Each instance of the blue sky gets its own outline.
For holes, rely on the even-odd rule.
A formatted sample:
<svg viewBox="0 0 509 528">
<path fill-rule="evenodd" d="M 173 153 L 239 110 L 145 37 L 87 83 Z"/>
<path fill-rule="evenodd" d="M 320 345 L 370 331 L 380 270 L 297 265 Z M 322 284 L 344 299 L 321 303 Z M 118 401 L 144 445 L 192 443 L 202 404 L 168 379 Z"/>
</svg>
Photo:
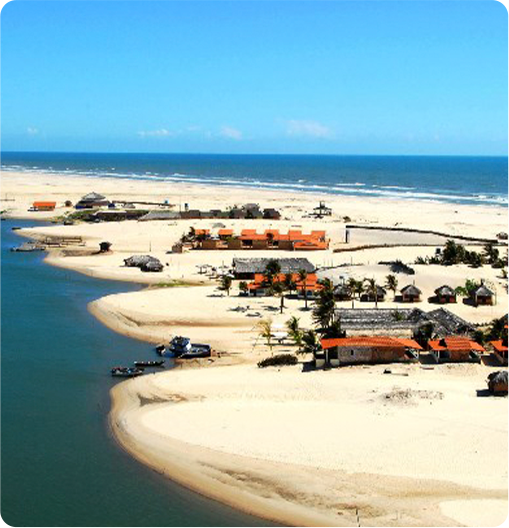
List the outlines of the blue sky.
<svg viewBox="0 0 509 528">
<path fill-rule="evenodd" d="M 507 13 L 503 5 L 494 1 L 299 1 L 216 2 L 52 1 L 11 1 L 1 12 L 1 70 L 2 150 L 153 152 L 383 154 L 446 154 L 507 155 Z"/>
</svg>

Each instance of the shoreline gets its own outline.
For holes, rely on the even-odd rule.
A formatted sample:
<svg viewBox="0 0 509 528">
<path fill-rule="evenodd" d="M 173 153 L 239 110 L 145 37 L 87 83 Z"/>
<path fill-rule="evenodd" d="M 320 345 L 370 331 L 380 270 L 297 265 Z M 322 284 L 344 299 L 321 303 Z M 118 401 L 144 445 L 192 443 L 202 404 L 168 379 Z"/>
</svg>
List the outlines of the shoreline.
<svg viewBox="0 0 509 528">
<path fill-rule="evenodd" d="M 267 416 L 277 412 L 287 393 L 270 395 L 272 385 L 255 386 L 265 376 L 252 366 L 269 352 L 266 346 L 257 342 L 256 319 L 247 317 L 259 313 L 283 323 L 291 313 L 299 314 L 305 327 L 311 324 L 311 312 L 301 312 L 299 300 L 287 300 L 286 314 L 276 315 L 271 298 L 241 298 L 217 293 L 217 282 L 197 273 L 196 267 L 205 260 L 218 266 L 235 256 L 272 256 L 271 252 L 200 251 L 167 256 L 166 249 L 189 225 L 207 226 L 214 220 L 201 220 L 141 224 L 134 222 L 65 226 L 53 225 L 21 231 L 22 236 L 35 237 L 48 233 L 82 235 L 87 251 L 105 238 L 113 242 L 113 251 L 107 255 L 71 254 L 52 249 L 43 259 L 46 264 L 70 269 L 96 278 L 137 283 L 146 287 L 134 293 L 121 293 L 100 298 L 88 304 L 88 311 L 104 325 L 125 336 L 150 343 L 166 341 L 169 333 L 188 335 L 198 342 L 209 342 L 228 355 L 202 368 L 187 367 L 120 383 L 110 391 L 112 405 L 107 420 L 116 442 L 133 457 L 189 489 L 256 516 L 292 525 L 352 526 L 361 521 L 391 526 L 438 526 L 463 525 L 456 517 L 461 509 L 457 502 L 479 500 L 481 511 L 487 501 L 495 501 L 494 511 L 499 516 L 505 491 L 497 485 L 492 490 L 474 486 L 469 478 L 462 482 L 400 474 L 371 473 L 361 452 L 351 458 L 355 464 L 349 469 L 338 458 L 335 469 L 317 463 L 311 467 L 301 462 L 287 463 L 280 445 L 271 456 L 254 456 L 248 438 L 239 443 L 223 438 L 220 430 L 205 435 L 212 445 L 199 445 L 200 437 L 191 430 L 189 443 L 177 437 L 187 429 L 184 422 L 169 432 L 162 426 L 147 427 L 145 421 L 158 413 L 170 413 L 166 424 L 177 420 L 179 407 L 189 406 L 199 423 L 214 415 L 221 423 L 223 411 L 229 410 L 236 435 L 247 428 L 241 416 L 254 410 L 244 405 L 252 398 L 261 406 L 267 405 Z M 357 210 L 354 220 L 363 219 L 368 232 L 347 255 L 332 250 L 302 254 L 318 265 L 331 261 L 336 266 L 348 266 L 348 273 L 374 274 L 382 279 L 387 271 L 378 263 L 394 253 L 391 241 L 401 242 L 402 233 L 384 233 L 388 245 L 363 249 L 362 242 L 378 240 L 380 223 L 408 231 L 416 220 L 415 210 L 407 202 L 398 214 L 386 199 L 352 200 L 347 204 L 333 203 L 341 212 L 330 219 L 310 220 L 303 215 L 314 203 L 296 193 L 260 191 L 254 199 L 283 208 L 284 219 L 276 222 L 257 221 L 256 225 L 291 229 L 296 224 L 309 231 L 318 225 L 329 230 L 333 239 L 340 239 L 346 224 L 342 214 Z M 436 226 L 446 225 L 458 237 L 473 229 L 478 236 L 492 235 L 494 227 L 486 213 L 495 211 L 500 226 L 508 219 L 505 206 L 458 206 L 456 211 L 434 204 L 434 214 L 426 216 L 425 228 L 436 233 Z M 352 407 L 340 408 L 333 413 L 343 420 L 355 419 L 357 410 L 390 418 L 401 413 L 410 421 L 417 418 L 405 408 L 393 407 L 391 413 L 364 400 L 373 387 L 366 373 L 379 374 L 378 369 L 360 369 L 347 371 L 362 389 L 359 393 L 344 380 L 352 394 Z M 492 269 L 473 270 L 456 266 L 448 268 L 426 266 L 418 267 L 417 280 L 429 289 L 438 281 L 461 281 L 465 277 L 480 278 L 490 273 L 490 279 L 500 281 Z M 477 402 L 466 390 L 475 378 L 477 384 L 484 383 L 485 371 L 459 370 L 450 410 L 452 416 L 465 405 L 494 405 L 497 414 L 506 401 Z M 147 237 L 150 241 L 150 253 L 169 263 L 163 274 L 144 274 L 121 265 L 124 257 L 147 251 Z M 318 376 L 282 369 L 290 395 L 309 379 L 315 380 L 309 390 L 327 390 L 328 397 L 335 396 L 336 389 L 329 386 L 331 376 L 320 372 Z M 201 207 L 212 207 L 228 199 L 219 187 L 217 196 L 210 197 L 210 186 L 172 186 L 173 197 L 185 192 Z M 61 199 L 70 191 L 59 179 L 51 182 L 52 190 L 45 187 L 52 175 L 42 175 L 38 183 L 23 182 L 29 191 L 19 191 L 23 205 L 36 193 L 46 192 Z M 439 245 L 437 237 L 424 247 L 415 237 L 423 235 L 412 231 L 404 233 L 415 246 L 396 246 L 406 262 L 430 253 L 430 246 Z M 486 322 L 503 309 L 507 293 L 496 307 L 476 311 L 464 306 L 453 306 L 462 316 L 473 315 Z M 414 383 L 442 387 L 445 369 L 439 369 L 425 381 L 420 371 L 403 369 Z M 158 183 L 144 188 L 134 185 L 126 196 L 166 196 Z M 214 399 L 199 387 L 218 379 L 220 388 L 229 391 L 215 406 Z M 156 284 L 172 281 L 195 281 L 192 286 L 150 288 Z M 246 378 L 245 385 L 251 392 L 237 392 L 235 373 Z M 112 182 L 97 177 L 97 190 L 111 189 Z M 86 190 L 78 177 L 72 189 L 73 197 Z M 224 221 L 239 229 L 253 221 Z M 472 424 L 464 422 L 459 430 L 468 437 Z M 415 427 L 425 427 L 432 414 L 415 422 Z M 391 378 L 375 376 L 375 383 L 392 384 Z M 326 423 L 329 417 L 319 406 L 307 418 L 322 413 Z M 259 424 L 261 440 L 272 431 Z M 228 195 L 229 204 L 238 201 L 246 196 Z M 391 486 L 409 496 L 390 495 Z M 371 487 L 370 503 L 365 501 L 365 489 Z M 206 372 L 207 376 L 197 384 L 194 377 Z M 291 419 L 299 423 L 289 401 Z M 318 404 L 312 396 L 307 403 L 313 408 Z M 341 506 L 334 506 L 338 498 L 330 490 L 342 497 Z M 37 213 L 31 213 L 29 219 L 44 219 Z M 441 509 L 441 503 L 448 503 L 446 515 Z M 249 302 L 248 314 L 239 309 Z M 396 519 L 392 506 L 399 503 Z M 424 403 L 418 400 L 414 403 L 425 410 Z M 230 409 L 230 398 L 239 408 Z M 225 443 L 223 451 L 214 442 Z M 397 447 L 405 450 L 408 440 Z M 233 374 L 223 378 L 224 369 Z M 434 434 L 431 428 L 422 434 Z"/>
</svg>

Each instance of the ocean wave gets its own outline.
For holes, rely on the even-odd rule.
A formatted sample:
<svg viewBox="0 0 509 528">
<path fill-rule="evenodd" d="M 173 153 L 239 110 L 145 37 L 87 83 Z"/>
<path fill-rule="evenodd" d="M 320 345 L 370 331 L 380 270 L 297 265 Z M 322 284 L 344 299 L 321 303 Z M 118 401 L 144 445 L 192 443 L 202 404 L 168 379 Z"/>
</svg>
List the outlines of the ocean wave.
<svg viewBox="0 0 509 528">
<path fill-rule="evenodd" d="M 246 188 L 275 189 L 304 192 L 322 192 L 326 194 L 339 194 L 372 197 L 382 197 L 390 199 L 416 200 L 434 202 L 461 203 L 474 203 L 490 205 L 508 205 L 508 196 L 499 194 L 476 193 L 469 194 L 443 189 L 420 189 L 408 186 L 371 184 L 360 182 L 339 182 L 331 184 L 312 183 L 307 180 L 300 179 L 295 182 L 281 181 L 267 181 L 257 178 L 244 177 L 239 179 L 235 179 L 228 177 L 211 177 L 175 172 L 168 174 L 162 174 L 149 171 L 143 172 L 110 172 L 117 168 L 80 170 L 73 168 L 57 169 L 52 167 L 44 168 L 36 166 L 2 165 L 2 170 L 8 172 L 18 172 L 51 174 L 58 173 L 91 177 L 99 177 L 166 182 L 208 184 Z"/>
</svg>

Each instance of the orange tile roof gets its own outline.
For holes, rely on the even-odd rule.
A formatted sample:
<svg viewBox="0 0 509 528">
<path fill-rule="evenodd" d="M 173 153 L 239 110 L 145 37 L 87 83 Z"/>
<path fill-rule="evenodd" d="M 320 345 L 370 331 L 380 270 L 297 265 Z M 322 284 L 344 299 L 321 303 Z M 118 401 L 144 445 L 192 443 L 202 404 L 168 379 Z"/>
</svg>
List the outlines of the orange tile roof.
<svg viewBox="0 0 509 528">
<path fill-rule="evenodd" d="M 54 207 L 56 206 L 56 202 L 42 201 L 35 201 L 37 202 L 33 202 L 33 207 Z"/>
<path fill-rule="evenodd" d="M 386 348 L 402 347 L 411 348 L 419 350 L 423 349 L 416 341 L 409 339 L 402 339 L 384 336 L 359 336 L 359 337 L 325 339 L 321 340 L 322 348 L 326 349 L 338 346 L 338 347 L 359 346 Z"/>
<path fill-rule="evenodd" d="M 219 229 L 218 231 L 218 235 L 221 236 L 228 236 L 233 235 L 233 229 Z"/>
<path fill-rule="evenodd" d="M 243 229 L 241 232 L 241 236 L 245 236 L 252 235 L 256 234 L 256 229 Z"/>
<path fill-rule="evenodd" d="M 504 344 L 502 340 L 498 340 L 496 341 L 490 341 L 490 343 L 497 352 L 507 352 L 508 350 L 508 346 Z"/>
<path fill-rule="evenodd" d="M 207 235 L 211 232 L 210 231 L 209 229 L 195 229 L 194 233 L 196 234 L 194 235 Z"/>
<path fill-rule="evenodd" d="M 431 349 L 439 351 L 440 350 L 463 351 L 475 350 L 481 352 L 485 352 L 484 347 L 478 343 L 466 337 L 456 336 L 450 336 L 437 340 L 430 340 L 428 344 Z"/>
</svg>

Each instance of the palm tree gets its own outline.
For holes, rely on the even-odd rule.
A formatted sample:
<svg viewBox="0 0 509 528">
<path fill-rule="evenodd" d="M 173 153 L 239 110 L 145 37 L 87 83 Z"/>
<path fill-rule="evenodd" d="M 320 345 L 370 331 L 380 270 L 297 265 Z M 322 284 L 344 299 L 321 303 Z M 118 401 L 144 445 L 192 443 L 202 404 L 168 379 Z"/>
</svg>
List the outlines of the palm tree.
<svg viewBox="0 0 509 528">
<path fill-rule="evenodd" d="M 307 296 L 307 283 L 308 273 L 305 269 L 301 269 L 298 271 L 299 281 L 303 283 L 304 294 L 305 302 L 305 307 L 306 311 L 308 309 Z"/>
<path fill-rule="evenodd" d="M 296 316 L 292 316 L 286 323 L 286 328 L 287 326 L 289 336 L 292 338 L 296 345 L 300 348 L 302 345 L 303 332 L 299 325 L 299 320 Z"/>
<path fill-rule="evenodd" d="M 248 293 L 249 287 L 248 289 L 248 285 L 246 281 L 241 281 L 239 284 L 239 289 L 244 295 Z"/>
<path fill-rule="evenodd" d="M 280 311 L 281 315 L 283 313 L 284 305 L 284 298 L 286 289 L 284 283 L 279 281 L 274 283 L 273 283 L 270 288 L 271 293 L 276 295 L 276 296 L 280 297 L 281 302 L 280 305 Z"/>
<path fill-rule="evenodd" d="M 486 243 L 483 249 L 483 253 L 487 260 L 489 264 L 492 264 L 498 260 L 499 256 L 499 250 L 491 243 Z"/>
<path fill-rule="evenodd" d="M 272 286 L 275 278 L 281 273 L 281 267 L 278 261 L 274 259 L 272 259 L 266 264 L 265 271 L 265 275 L 270 285 Z"/>
<path fill-rule="evenodd" d="M 272 321 L 269 319 L 263 320 L 258 322 L 257 326 L 259 330 L 259 334 L 258 335 L 266 340 L 266 343 L 269 348 L 272 356 Z"/>
<path fill-rule="evenodd" d="M 366 279 L 366 281 L 365 290 L 368 295 L 369 296 L 373 296 L 375 301 L 375 306 L 377 309 L 378 299 L 378 286 L 374 278 L 370 278 L 372 279 Z"/>
<path fill-rule="evenodd" d="M 284 280 L 284 284 L 286 288 L 290 293 L 291 294 L 296 288 L 296 284 L 291 273 L 286 273 L 285 276 Z"/>
<path fill-rule="evenodd" d="M 326 332 L 331 325 L 333 324 L 335 315 L 335 309 L 334 288 L 332 283 L 329 279 L 325 279 L 319 283 L 324 287 L 318 292 L 318 297 L 315 302 L 315 306 L 313 310 L 313 319 L 316 324 L 319 325 L 321 332 Z"/>
<path fill-rule="evenodd" d="M 220 279 L 220 289 L 227 292 L 228 297 L 232 286 L 232 280 L 231 276 L 227 275 L 223 275 Z"/>
<path fill-rule="evenodd" d="M 348 287 L 349 287 L 352 294 L 352 309 L 354 306 L 354 299 L 356 295 L 360 299 L 361 294 L 364 292 L 364 285 L 362 281 L 359 281 L 354 278 L 350 278 L 348 281 Z"/>
<path fill-rule="evenodd" d="M 314 354 L 320 350 L 321 346 L 320 341 L 315 331 L 311 330 L 307 330 L 309 331 L 304 332 L 302 336 L 303 347 L 301 349 L 301 353 L 310 353 Z"/>
<path fill-rule="evenodd" d="M 386 276 L 386 287 L 393 292 L 394 298 L 395 298 L 398 285 L 398 281 L 395 275 L 391 274 L 390 274 Z"/>
</svg>

